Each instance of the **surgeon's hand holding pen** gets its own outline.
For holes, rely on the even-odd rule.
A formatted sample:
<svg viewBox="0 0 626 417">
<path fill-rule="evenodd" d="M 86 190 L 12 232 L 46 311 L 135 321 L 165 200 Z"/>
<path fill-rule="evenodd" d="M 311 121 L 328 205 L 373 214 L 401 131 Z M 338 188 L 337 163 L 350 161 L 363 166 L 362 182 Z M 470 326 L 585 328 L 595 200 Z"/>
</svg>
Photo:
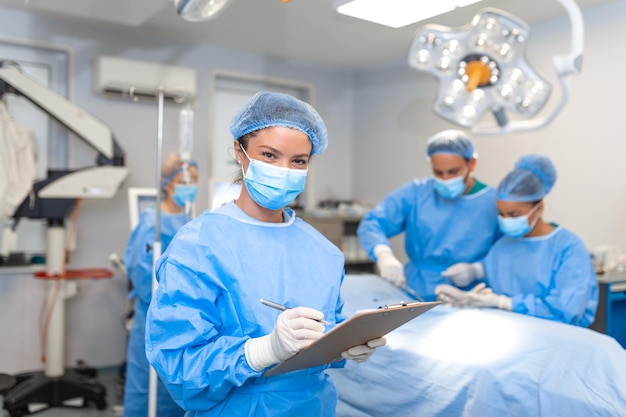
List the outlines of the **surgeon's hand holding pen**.
<svg viewBox="0 0 626 417">
<path fill-rule="evenodd" d="M 254 370 L 260 371 L 281 361 L 286 360 L 324 335 L 325 326 L 322 322 L 324 317 L 323 312 L 307 307 L 288 308 L 283 306 L 285 310 L 279 315 L 271 334 L 247 340 L 245 344 L 245 353 L 247 361 Z"/>
<path fill-rule="evenodd" d="M 268 300 L 261 298 L 260 301 L 263 304 L 267 306 L 281 311 L 286 311 L 284 310 L 290 309 L 290 307 Z M 321 319 L 322 320 L 315 320 L 325 325 L 330 325 L 331 323 L 325 320 Z"/>
</svg>

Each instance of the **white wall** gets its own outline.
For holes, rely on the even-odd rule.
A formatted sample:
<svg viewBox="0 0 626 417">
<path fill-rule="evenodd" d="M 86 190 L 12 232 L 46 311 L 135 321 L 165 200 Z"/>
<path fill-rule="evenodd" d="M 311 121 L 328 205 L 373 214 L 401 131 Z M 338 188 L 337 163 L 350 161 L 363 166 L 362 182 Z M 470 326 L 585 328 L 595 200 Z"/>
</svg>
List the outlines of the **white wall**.
<svg viewBox="0 0 626 417">
<path fill-rule="evenodd" d="M 495 186 L 512 168 L 518 157 L 527 153 L 541 153 L 551 157 L 558 171 L 558 181 L 546 200 L 546 217 L 578 233 L 590 250 L 602 244 L 617 244 L 626 248 L 626 219 L 623 215 L 626 205 L 626 141 L 624 137 L 624 103 L 626 84 L 622 81 L 626 58 L 626 51 L 621 45 L 626 33 L 623 18 L 626 13 L 626 1 L 620 0 L 583 12 L 586 26 L 585 55 L 581 74 L 570 77 L 571 97 L 565 108 L 551 125 L 537 132 L 504 136 L 474 136 L 479 154 L 477 177 Z M 444 128 L 454 127 L 435 116 L 431 109 L 437 86 L 435 79 L 411 69 L 403 62 L 394 67 L 360 72 L 355 78 L 354 95 L 353 193 L 355 198 L 372 201 L 377 201 L 409 179 L 430 174 L 430 167 L 424 158 L 425 142 L 429 136 Z M 552 82 L 555 72 L 552 66 L 552 54 L 569 52 L 569 20 L 565 17 L 534 26 L 527 56 Z M 554 85 L 555 96 L 559 97 L 560 86 Z"/>
<path fill-rule="evenodd" d="M 110 125 L 126 155 L 126 162 L 132 173 L 129 181 L 114 199 L 103 201 L 83 201 L 77 228 L 78 249 L 71 254 L 68 268 L 109 267 L 108 257 L 111 252 L 124 252 L 129 233 L 126 187 L 131 186 L 153 186 L 156 175 L 157 104 L 136 103 L 101 97 L 93 93 L 94 62 L 99 55 L 110 55 L 190 67 L 198 72 L 198 102 L 195 109 L 194 156 L 198 160 L 200 175 L 198 210 L 208 208 L 209 136 L 209 101 L 211 72 L 220 70 L 290 80 L 313 85 L 315 89 L 316 107 L 328 125 L 330 144 L 327 152 L 316 159 L 311 170 L 316 195 L 321 198 L 331 195 L 348 195 L 350 191 L 350 127 L 351 103 L 350 74 L 346 72 L 285 62 L 267 57 L 184 43 L 176 43 L 137 35 L 133 29 L 96 23 L 76 23 L 60 17 L 39 17 L 8 9 L 1 9 L 0 18 L 3 39 L 41 43 L 71 49 L 74 62 L 72 82 L 73 100 L 77 105 Z M 67 301 L 67 363 L 83 358 L 91 365 L 100 366 L 122 363 L 124 357 L 125 335 L 120 321 L 125 309 L 126 286 L 124 277 L 117 276 L 111 280 L 81 282 L 81 294 Z M 8 314 L 2 314 L 0 322 L 5 341 L 0 347 L 0 373 L 40 368 L 39 357 L 38 314 L 43 295 L 41 291 L 32 291 L 42 284 L 28 274 L 12 275 L 2 274 L 0 269 L 0 304 Z M 169 106 L 165 109 L 164 154 L 178 148 L 178 107 Z M 74 141 L 70 161 L 73 168 L 94 165 L 95 152 L 80 142 Z M 15 357 L 16 352 L 23 353 L 18 361 Z"/>
</svg>

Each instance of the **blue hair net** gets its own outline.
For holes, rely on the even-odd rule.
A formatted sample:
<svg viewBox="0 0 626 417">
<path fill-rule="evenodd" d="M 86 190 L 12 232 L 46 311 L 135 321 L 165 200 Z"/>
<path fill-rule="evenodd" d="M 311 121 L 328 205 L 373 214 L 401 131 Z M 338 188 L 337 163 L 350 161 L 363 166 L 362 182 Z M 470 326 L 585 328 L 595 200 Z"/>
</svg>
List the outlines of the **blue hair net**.
<svg viewBox="0 0 626 417">
<path fill-rule="evenodd" d="M 164 189 L 167 184 L 183 170 L 183 163 L 186 162 L 182 160 L 178 152 L 171 152 L 166 159 L 162 165 L 161 178 L 161 189 Z M 188 167 L 197 167 L 197 163 L 193 160 L 187 160 Z"/>
<path fill-rule="evenodd" d="M 435 154 L 444 153 L 459 155 L 466 159 L 470 159 L 477 156 L 472 140 L 462 131 L 451 129 L 438 132 L 427 140 L 427 155 L 429 159 Z"/>
<path fill-rule="evenodd" d="M 516 202 L 533 202 L 541 200 L 547 195 L 555 183 L 557 178 L 557 174 L 554 166 L 548 157 L 537 155 L 528 155 L 520 158 L 516 164 L 514 170 L 509 173 L 501 182 L 498 187 L 497 194 L 497 198 L 500 200 Z"/>
<path fill-rule="evenodd" d="M 258 92 L 239 111 L 233 118 L 230 125 L 230 130 L 234 138 L 238 140 L 243 136 L 254 131 L 273 126 L 282 126 L 296 129 L 308 135 L 312 143 L 312 155 L 321 153 L 326 149 L 328 142 L 328 136 L 325 124 L 320 116 L 312 106 L 290 95 L 272 92 Z"/>
</svg>

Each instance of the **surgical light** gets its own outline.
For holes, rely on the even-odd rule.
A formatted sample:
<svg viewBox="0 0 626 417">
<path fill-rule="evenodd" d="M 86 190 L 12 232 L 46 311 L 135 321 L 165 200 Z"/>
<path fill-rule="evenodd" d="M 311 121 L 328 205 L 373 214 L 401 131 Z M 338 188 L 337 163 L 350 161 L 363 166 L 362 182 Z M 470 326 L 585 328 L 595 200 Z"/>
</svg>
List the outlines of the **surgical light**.
<svg viewBox="0 0 626 417">
<path fill-rule="evenodd" d="M 538 129 L 552 121 L 565 105 L 569 95 L 569 89 L 566 76 L 580 72 L 582 59 L 583 31 L 582 15 L 574 0 L 558 0 L 567 9 L 571 23 L 572 51 L 567 55 L 554 56 L 554 63 L 561 83 L 562 97 L 551 113 L 544 117 L 540 115 L 551 95 L 552 86 L 530 66 L 525 57 L 525 49 L 530 33 L 529 25 L 514 16 L 497 9 L 487 8 L 478 12 L 470 23 L 460 28 L 451 28 L 434 24 L 425 25 L 417 31 L 413 39 L 408 58 L 409 66 L 434 75 L 439 81 L 438 93 L 433 106 L 434 112 L 448 121 L 482 134 L 505 133 Z M 495 123 L 485 123 L 483 118 L 489 112 L 495 117 Z"/>
<path fill-rule="evenodd" d="M 177 13 L 185 20 L 197 22 L 198 21 L 202 21 L 214 18 L 220 13 L 221 13 L 229 2 L 229 0 L 175 0 L 175 5 Z"/>
</svg>

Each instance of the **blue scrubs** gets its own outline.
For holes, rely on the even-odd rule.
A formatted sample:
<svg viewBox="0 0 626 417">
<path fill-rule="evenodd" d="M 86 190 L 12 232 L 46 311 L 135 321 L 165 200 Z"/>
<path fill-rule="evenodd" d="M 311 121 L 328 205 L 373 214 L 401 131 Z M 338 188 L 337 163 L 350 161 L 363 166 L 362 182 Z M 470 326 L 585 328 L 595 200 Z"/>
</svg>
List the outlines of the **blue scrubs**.
<svg viewBox="0 0 626 417">
<path fill-rule="evenodd" d="M 339 290 L 343 279 L 344 257 L 340 250 L 312 227 L 286 209 L 284 223 L 265 223 L 248 216 L 232 202 L 211 212 L 207 211 L 183 227 L 157 264 L 158 289 L 148 310 L 146 341 L 146 355 L 176 400 L 188 412 L 187 416 L 240 416 L 307 417 L 334 416 L 337 398 L 336 391 L 323 366 L 267 378 L 251 368 L 245 357 L 244 344 L 249 338 L 263 336 L 271 332 L 281 312 L 261 304 L 260 299 L 265 298 L 291 307 L 304 306 L 320 310 L 332 324 L 342 320 L 339 314 L 343 305 Z"/>
<path fill-rule="evenodd" d="M 513 238 L 504 235 L 491 249 L 484 262 L 487 285 L 496 293 L 506 295 L 512 298 L 512 309 L 516 312 L 586 327 L 593 323 L 598 302 L 598 282 L 589 253 L 580 238 L 568 230 L 557 226 L 549 235 L 539 237 Z"/>
<path fill-rule="evenodd" d="M 147 210 L 142 213 L 137 227 L 133 230 L 123 257 L 123 261 L 127 269 L 127 274 L 133 286 L 130 296 L 131 300 L 136 298 L 133 320 L 128 340 L 125 389 L 124 394 L 124 417 L 147 417 L 149 371 L 150 367 L 145 354 L 145 320 L 152 293 L 153 247 L 155 236 L 156 211 L 152 210 Z M 166 248 L 169 244 L 178 230 L 191 219 L 186 213 L 174 214 L 161 212 L 161 223 L 160 227 L 162 248 Z M 170 417 L 183 416 L 184 412 L 171 398 L 163 383 L 159 380 L 157 395 L 157 416 L 162 417 Z"/>
<path fill-rule="evenodd" d="M 439 275 L 448 267 L 459 262 L 474 262 L 482 260 L 492 245 L 501 235 L 498 228 L 495 189 L 478 182 L 471 191 L 481 188 L 477 191 L 466 194 L 457 199 L 445 199 L 436 192 L 433 186 L 434 181 L 433 176 L 409 182 L 390 194 L 363 218 L 356 231 L 361 245 L 374 261 L 373 248 L 380 244 L 391 245 L 388 239 L 405 231 L 405 250 L 409 260 L 404 266 L 404 274 L 407 280 L 407 285 L 417 292 L 426 300 L 435 300 L 435 286 L 442 284 L 454 285 L 449 279 Z"/>
</svg>

